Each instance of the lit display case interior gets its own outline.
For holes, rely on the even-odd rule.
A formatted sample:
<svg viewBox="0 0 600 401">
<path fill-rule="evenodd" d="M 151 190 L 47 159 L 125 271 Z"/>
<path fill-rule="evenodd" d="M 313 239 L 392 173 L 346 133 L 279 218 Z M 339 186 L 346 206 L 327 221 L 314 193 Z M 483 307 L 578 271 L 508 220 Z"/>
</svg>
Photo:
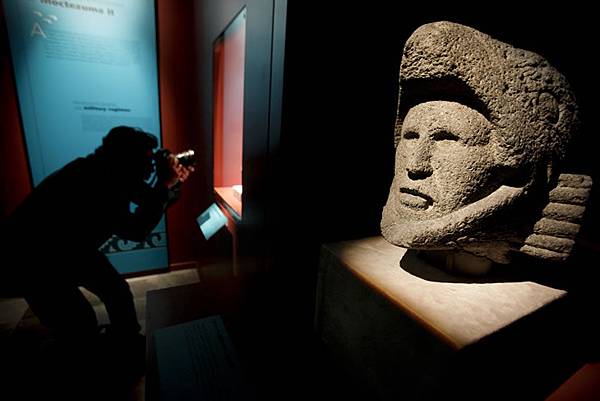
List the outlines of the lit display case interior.
<svg viewBox="0 0 600 401">
<path fill-rule="evenodd" d="M 214 164 L 213 168 L 214 189 L 219 202 L 224 203 L 237 219 L 242 219 L 242 173 L 243 157 L 244 73 L 246 34 L 246 9 L 243 8 L 213 43 L 213 116 Z"/>
</svg>

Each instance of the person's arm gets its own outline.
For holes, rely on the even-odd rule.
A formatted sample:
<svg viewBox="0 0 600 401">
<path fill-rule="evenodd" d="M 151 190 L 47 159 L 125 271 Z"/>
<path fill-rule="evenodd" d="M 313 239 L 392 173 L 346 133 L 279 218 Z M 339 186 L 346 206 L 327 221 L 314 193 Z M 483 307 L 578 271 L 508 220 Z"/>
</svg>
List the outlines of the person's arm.
<svg viewBox="0 0 600 401">
<path fill-rule="evenodd" d="M 151 187 L 144 183 L 135 192 L 135 196 L 131 200 L 134 210 L 125 210 L 118 216 L 115 234 L 122 238 L 138 242 L 144 241 L 158 223 L 167 207 L 178 198 L 178 191 L 173 191 L 164 187 Z"/>
<path fill-rule="evenodd" d="M 182 184 L 193 170 L 193 167 L 187 168 L 178 164 L 176 157 L 170 157 L 167 172 L 159 180 L 154 187 L 142 182 L 132 193 L 131 202 L 137 206 L 133 212 L 126 210 L 122 216 L 119 216 L 119 224 L 115 234 L 122 238 L 139 242 L 144 241 L 160 220 L 165 210 L 179 198 L 180 188 Z"/>
</svg>

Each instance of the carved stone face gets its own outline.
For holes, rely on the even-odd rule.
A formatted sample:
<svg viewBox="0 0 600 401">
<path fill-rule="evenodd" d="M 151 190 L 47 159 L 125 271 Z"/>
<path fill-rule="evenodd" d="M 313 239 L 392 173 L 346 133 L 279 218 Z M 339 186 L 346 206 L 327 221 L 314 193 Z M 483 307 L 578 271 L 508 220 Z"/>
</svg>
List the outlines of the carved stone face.
<svg viewBox="0 0 600 401">
<path fill-rule="evenodd" d="M 432 101 L 416 105 L 408 111 L 401 130 L 401 136 L 396 153 L 395 179 L 391 189 L 390 198 L 391 207 L 397 208 L 397 216 L 409 220 L 428 220 L 446 215 L 480 199 L 497 188 L 495 177 L 495 161 L 490 137 L 491 125 L 479 112 L 459 103 L 444 101 Z"/>
<path fill-rule="evenodd" d="M 513 47 L 466 26 L 443 21 L 420 26 L 408 39 L 403 52 L 400 74 L 400 92 L 395 134 L 396 142 L 395 175 L 382 216 L 381 227 L 383 236 L 390 242 L 407 248 L 464 251 L 501 263 L 509 263 L 511 252 L 516 250 L 553 260 L 564 260 L 570 252 L 576 229 L 564 233 L 564 221 L 579 222 L 584 204 L 570 192 L 589 192 L 590 180 L 560 174 L 557 167 L 578 124 L 577 104 L 565 78 L 540 55 Z M 556 210 L 573 211 L 569 216 L 556 214 Z"/>
</svg>

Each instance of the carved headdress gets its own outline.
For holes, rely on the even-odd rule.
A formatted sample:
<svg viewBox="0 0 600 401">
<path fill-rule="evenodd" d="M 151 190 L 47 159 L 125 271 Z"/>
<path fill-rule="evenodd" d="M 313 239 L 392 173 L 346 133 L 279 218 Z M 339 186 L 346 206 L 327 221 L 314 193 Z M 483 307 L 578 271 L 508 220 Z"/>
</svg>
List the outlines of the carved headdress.
<svg viewBox="0 0 600 401">
<path fill-rule="evenodd" d="M 397 159 L 396 174 L 382 218 L 382 233 L 388 241 L 404 247 L 422 249 L 458 249 L 502 263 L 509 263 L 509 251 L 519 250 L 533 255 L 554 260 L 564 260 L 569 255 L 591 187 L 591 179 L 586 176 L 559 174 L 559 166 L 566 153 L 568 145 L 579 125 L 577 104 L 567 80 L 542 57 L 534 53 L 513 47 L 467 26 L 449 22 L 437 22 L 420 26 L 405 43 L 400 72 L 400 91 L 395 136 L 399 147 L 405 117 L 411 108 L 429 102 L 455 102 L 477 112 L 490 123 L 489 141 L 496 177 L 479 199 L 441 216 L 427 216 L 419 217 L 419 213 L 405 213 L 399 195 L 403 172 L 398 166 L 403 163 Z"/>
</svg>

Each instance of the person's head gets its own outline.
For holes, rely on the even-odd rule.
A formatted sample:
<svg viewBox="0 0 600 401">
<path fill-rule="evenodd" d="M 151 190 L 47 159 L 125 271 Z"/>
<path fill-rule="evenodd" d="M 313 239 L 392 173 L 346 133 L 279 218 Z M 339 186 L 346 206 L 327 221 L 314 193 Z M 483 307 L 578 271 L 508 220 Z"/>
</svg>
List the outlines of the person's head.
<svg viewBox="0 0 600 401">
<path fill-rule="evenodd" d="M 471 28 L 450 22 L 439 22 L 421 26 L 411 36 L 404 47 L 400 75 L 400 94 L 395 134 L 397 143 L 395 175 L 382 218 L 382 232 L 387 241 L 410 248 L 435 249 L 472 248 L 496 261 L 505 262 L 505 257 L 488 250 L 487 243 L 502 242 L 510 249 L 512 241 L 518 241 L 518 224 L 531 223 L 533 212 L 522 207 L 525 202 L 530 206 L 547 196 L 549 184 L 556 179 L 556 169 L 578 124 L 577 108 L 573 94 L 564 77 L 539 55 L 505 44 Z"/>
<path fill-rule="evenodd" d="M 102 155 L 106 161 L 119 170 L 119 174 L 121 174 L 128 179 L 148 179 L 153 170 L 153 151 L 158 145 L 158 141 L 155 136 L 138 128 L 123 126 L 118 126 L 111 129 L 102 141 L 102 145 L 97 149 L 96 153 Z"/>
</svg>

